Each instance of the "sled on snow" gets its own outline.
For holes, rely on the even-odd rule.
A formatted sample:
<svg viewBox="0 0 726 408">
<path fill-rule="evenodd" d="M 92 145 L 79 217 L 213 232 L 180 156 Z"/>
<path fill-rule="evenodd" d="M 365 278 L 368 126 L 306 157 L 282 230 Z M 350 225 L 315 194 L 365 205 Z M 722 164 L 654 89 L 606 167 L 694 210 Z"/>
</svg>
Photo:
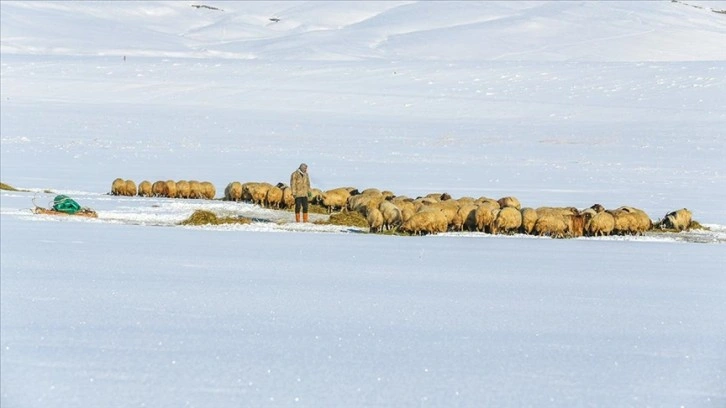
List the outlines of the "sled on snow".
<svg viewBox="0 0 726 408">
<path fill-rule="evenodd" d="M 35 202 L 35 197 L 32 202 L 35 206 L 32 213 L 39 214 L 55 215 L 66 216 L 77 216 L 94 218 L 98 217 L 97 213 L 93 210 L 89 208 L 80 206 L 76 201 L 65 195 L 59 195 L 54 198 L 52 207 L 50 209 L 38 206 Z"/>
</svg>

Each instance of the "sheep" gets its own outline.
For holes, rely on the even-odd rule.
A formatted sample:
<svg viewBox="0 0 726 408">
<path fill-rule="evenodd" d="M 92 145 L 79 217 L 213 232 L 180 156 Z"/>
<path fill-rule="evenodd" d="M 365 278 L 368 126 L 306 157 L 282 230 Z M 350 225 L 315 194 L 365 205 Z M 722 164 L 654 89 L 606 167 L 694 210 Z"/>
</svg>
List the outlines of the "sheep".
<svg viewBox="0 0 726 408">
<path fill-rule="evenodd" d="M 493 211 L 499 211 L 498 205 L 497 203 L 497 208 L 493 209 L 487 205 L 479 205 L 475 211 L 475 223 L 477 231 L 486 232 L 491 232 L 491 225 L 494 220 L 495 215 Z"/>
<path fill-rule="evenodd" d="M 381 212 L 376 208 L 370 208 L 367 212 L 366 217 L 371 233 L 380 232 L 384 223 L 384 218 Z"/>
<path fill-rule="evenodd" d="M 351 192 L 348 188 L 343 187 L 325 191 L 322 195 L 322 203 L 327 209 L 329 214 L 335 209 L 341 209 L 346 208 L 348 198 L 352 196 L 352 192 L 358 192 L 354 188 Z"/>
<path fill-rule="evenodd" d="M 383 217 L 384 221 L 383 220 L 384 225 L 387 230 L 400 226 L 402 223 L 402 213 L 400 209 L 394 204 L 390 201 L 384 200 L 380 202 L 378 209 L 381 213 Z"/>
<path fill-rule="evenodd" d="M 567 215 L 574 215 L 579 214 L 579 210 L 574 207 L 538 207 L 536 210 L 538 216 L 540 216 L 552 214 L 564 216 Z"/>
<path fill-rule="evenodd" d="M 605 211 L 597 213 L 591 213 L 584 210 L 585 220 L 584 232 L 589 236 L 607 236 L 611 234 L 615 227 L 615 220 L 613 216 L 610 212 Z"/>
<path fill-rule="evenodd" d="M 157 181 L 152 184 L 152 192 L 153 196 L 158 197 L 162 197 L 166 196 L 166 185 L 165 181 Z"/>
<path fill-rule="evenodd" d="M 283 195 L 281 204 L 286 208 L 293 208 L 295 204 L 295 199 L 292 193 L 291 187 L 288 186 L 283 184 L 282 189 Z"/>
<path fill-rule="evenodd" d="M 233 181 L 228 184 L 225 188 L 224 193 L 224 200 L 229 201 L 240 201 L 242 198 L 242 184 L 237 181 Z"/>
<path fill-rule="evenodd" d="M 283 198 L 283 192 L 282 187 L 284 187 L 284 183 L 278 183 L 277 185 L 270 187 L 268 191 L 265 200 L 265 205 L 269 208 L 274 208 L 279 209 L 281 206 Z"/>
<path fill-rule="evenodd" d="M 153 195 L 152 192 L 152 185 L 148 180 L 144 180 L 139 184 L 138 189 L 138 195 L 144 197 L 150 197 Z"/>
<path fill-rule="evenodd" d="M 644 211 L 633 207 L 623 206 L 615 210 L 611 210 L 611 214 L 615 217 L 615 225 L 614 232 L 622 235 L 625 234 L 631 234 L 640 235 L 652 228 L 652 221 Z"/>
<path fill-rule="evenodd" d="M 383 196 L 378 192 L 373 191 L 372 192 L 370 188 L 368 193 L 361 193 L 361 194 L 349 197 L 347 201 L 346 208 L 350 211 L 355 211 L 360 213 L 365 216 L 367 214 L 366 211 L 371 207 L 378 207 L 381 201 L 383 201 Z"/>
<path fill-rule="evenodd" d="M 112 182 L 111 193 L 113 195 L 125 195 L 126 186 L 125 181 L 125 180 L 121 178 L 117 178 Z"/>
<path fill-rule="evenodd" d="M 605 207 L 600 204 L 597 204 L 597 203 L 588 208 L 595 210 L 594 211 L 597 213 L 600 213 L 605 211 Z"/>
<path fill-rule="evenodd" d="M 473 231 L 476 230 L 476 210 L 479 206 L 472 204 L 464 204 L 459 206 L 458 210 L 452 222 L 454 230 L 458 231 L 462 231 L 465 229 L 469 231 Z"/>
<path fill-rule="evenodd" d="M 440 202 L 428 205 L 428 207 L 440 209 L 446 217 L 447 221 L 447 228 L 451 227 L 452 229 L 454 226 L 454 221 L 456 217 L 459 207 L 458 203 L 454 200 L 449 199 L 449 200 L 440 201 Z"/>
<path fill-rule="evenodd" d="M 166 196 L 170 198 L 175 198 L 177 197 L 177 193 L 176 182 L 172 180 L 168 180 L 165 182 L 166 186 Z"/>
<path fill-rule="evenodd" d="M 510 207 L 520 210 L 521 208 L 521 204 L 519 200 L 515 197 L 511 196 L 506 196 L 508 197 L 503 197 L 496 201 L 499 203 L 499 204 L 501 208 Z"/>
<path fill-rule="evenodd" d="M 312 188 L 310 189 L 311 195 L 310 203 L 318 205 L 322 203 L 322 192 L 320 189 L 316 188 Z"/>
<path fill-rule="evenodd" d="M 522 215 L 518 209 L 513 207 L 505 207 L 500 209 L 497 215 L 491 225 L 491 234 L 497 234 L 500 232 L 509 233 L 518 230 L 522 223 Z"/>
<path fill-rule="evenodd" d="M 273 187 L 271 184 L 264 182 L 259 183 L 252 182 L 243 184 L 243 195 L 245 199 L 253 203 L 258 205 L 263 206 L 266 198 L 268 190 Z"/>
<path fill-rule="evenodd" d="M 431 234 L 439 232 L 446 232 L 448 226 L 448 222 L 446 217 L 440 209 L 432 207 L 433 208 L 426 208 L 414 214 L 402 224 L 401 229 L 405 232 L 418 235 L 427 234 Z"/>
<path fill-rule="evenodd" d="M 135 182 L 131 180 L 125 180 L 124 184 L 125 184 L 124 194 L 122 195 L 129 196 L 135 196 L 137 193 L 137 188 Z"/>
<path fill-rule="evenodd" d="M 542 214 L 537 219 L 534 229 L 535 234 L 541 236 L 547 235 L 556 238 L 564 238 L 566 233 L 568 232 L 568 223 L 566 219 L 567 216 L 555 213 Z"/>
<path fill-rule="evenodd" d="M 668 228 L 674 229 L 679 231 L 688 230 L 692 221 L 692 212 L 686 208 L 682 208 L 682 209 L 671 212 L 666 215 L 663 220 L 662 225 Z"/>
<path fill-rule="evenodd" d="M 532 234 L 534 230 L 537 219 L 538 218 L 537 213 L 534 209 L 529 207 L 525 207 L 520 210 L 522 217 L 522 222 L 521 231 L 526 234 Z"/>
<path fill-rule="evenodd" d="M 369 194 L 381 195 L 381 191 L 379 189 L 373 188 L 367 188 L 369 189 L 365 189 L 359 193 L 362 195 Z"/>
<path fill-rule="evenodd" d="M 216 189 L 212 182 L 206 181 L 204 181 L 200 183 L 200 188 L 201 198 L 209 200 L 213 200 L 215 198 L 216 194 Z"/>
<path fill-rule="evenodd" d="M 568 235 L 571 237 L 580 237 L 584 235 L 585 217 L 580 214 L 567 216 L 566 215 L 565 219 L 568 225 Z"/>
<path fill-rule="evenodd" d="M 190 189 L 190 198 L 195 199 L 199 199 L 203 198 L 202 187 L 200 182 L 196 180 L 191 180 L 189 181 Z"/>
<path fill-rule="evenodd" d="M 181 180 L 177 182 L 176 183 L 176 189 L 177 197 L 186 199 L 190 198 L 191 192 L 189 181 Z"/>
</svg>

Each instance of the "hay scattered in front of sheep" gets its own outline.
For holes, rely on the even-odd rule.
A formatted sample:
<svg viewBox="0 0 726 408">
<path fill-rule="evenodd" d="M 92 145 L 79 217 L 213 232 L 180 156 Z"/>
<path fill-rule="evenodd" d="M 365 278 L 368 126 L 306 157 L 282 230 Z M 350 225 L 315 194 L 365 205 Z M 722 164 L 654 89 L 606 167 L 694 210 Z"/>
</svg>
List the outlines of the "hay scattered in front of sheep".
<svg viewBox="0 0 726 408">
<path fill-rule="evenodd" d="M 180 223 L 180 225 L 211 225 L 234 224 L 250 224 L 253 220 L 243 217 L 219 217 L 215 214 L 209 211 L 203 210 L 196 210 L 190 217 Z"/>
<path fill-rule="evenodd" d="M 7 184 L 0 182 L 0 190 L 15 191 L 19 191 L 19 190 Z"/>
<path fill-rule="evenodd" d="M 367 221 L 360 213 L 353 211 L 349 212 L 345 211 L 344 212 L 334 213 L 330 215 L 328 221 L 319 221 L 315 222 L 316 224 L 327 225 L 333 225 L 350 226 L 364 228 L 368 229 L 368 225 Z"/>
<path fill-rule="evenodd" d="M 309 213 L 318 214 L 328 214 L 328 212 L 327 208 L 321 205 L 315 204 L 309 204 L 308 207 L 308 211 Z M 284 209 L 289 212 L 294 212 L 294 206 L 290 207 Z"/>
</svg>

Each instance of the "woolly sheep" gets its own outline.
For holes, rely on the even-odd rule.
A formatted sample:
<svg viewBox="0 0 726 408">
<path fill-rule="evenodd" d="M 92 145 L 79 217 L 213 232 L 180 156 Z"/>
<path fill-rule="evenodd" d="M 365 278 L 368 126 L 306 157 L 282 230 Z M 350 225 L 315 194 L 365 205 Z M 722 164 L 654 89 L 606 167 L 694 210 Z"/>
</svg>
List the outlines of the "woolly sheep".
<svg viewBox="0 0 726 408">
<path fill-rule="evenodd" d="M 537 219 L 534 229 L 535 234 L 541 236 L 547 235 L 556 238 L 564 238 L 566 233 L 568 232 L 568 223 L 565 216 L 555 213 L 542 214 Z"/>
<path fill-rule="evenodd" d="M 517 231 L 520 227 L 522 223 L 522 215 L 518 209 L 514 207 L 505 207 L 500 209 L 496 217 L 491 225 L 491 234 L 497 234 L 501 232 L 506 233 Z"/>
<path fill-rule="evenodd" d="M 271 184 L 264 182 L 256 183 L 258 182 L 251 182 L 243 184 L 243 196 L 246 200 L 258 205 L 263 206 L 269 190 L 272 186 Z"/>
<path fill-rule="evenodd" d="M 584 230 L 587 236 L 607 236 L 611 234 L 615 227 L 615 220 L 613 216 L 610 212 L 605 211 L 593 214 L 586 211 L 584 212 L 585 218 L 585 223 Z"/>
<path fill-rule="evenodd" d="M 652 228 L 652 222 L 645 212 L 637 208 L 626 206 L 622 206 L 615 210 L 612 210 L 611 213 L 615 220 L 615 227 L 613 231 L 618 234 L 631 234 L 640 235 Z"/>
<path fill-rule="evenodd" d="M 381 212 L 376 208 L 371 208 L 367 210 L 366 219 L 368 223 L 371 233 L 380 232 L 384 223 L 384 218 Z"/>
<path fill-rule="evenodd" d="M 168 180 L 165 182 L 166 186 L 165 192 L 166 197 L 172 198 L 176 198 L 177 197 L 177 193 L 176 182 L 172 180 Z"/>
<path fill-rule="evenodd" d="M 401 229 L 406 232 L 418 235 L 425 234 L 431 234 L 439 232 L 446 232 L 448 227 L 448 222 L 443 212 L 436 208 L 429 208 L 415 213 L 403 223 Z"/>
<path fill-rule="evenodd" d="M 164 181 L 158 180 L 160 181 L 155 181 L 152 185 L 152 192 L 153 196 L 158 197 L 162 197 L 166 196 L 166 182 Z"/>
<path fill-rule="evenodd" d="M 474 204 L 467 204 L 465 203 L 460 205 L 455 217 L 452 223 L 455 231 L 461 231 L 465 230 L 469 231 L 475 231 L 477 227 L 476 224 L 476 211 L 479 207 Z"/>
<path fill-rule="evenodd" d="M 384 221 L 384 227 L 388 230 L 395 227 L 400 226 L 402 222 L 402 213 L 400 209 L 394 204 L 390 201 L 384 200 L 380 202 L 378 209 L 381 213 L 383 217 Z"/>
<path fill-rule="evenodd" d="M 282 183 L 278 183 L 277 185 L 270 187 L 267 193 L 265 201 L 265 205 L 269 208 L 273 208 L 280 209 L 282 204 L 283 198 L 283 191 L 282 189 L 285 185 Z"/>
<path fill-rule="evenodd" d="M 125 180 L 121 178 L 117 178 L 112 182 L 111 193 L 113 195 L 124 195 L 125 193 L 126 187 Z"/>
<path fill-rule="evenodd" d="M 124 185 L 125 183 L 124 195 L 127 196 L 135 196 L 137 193 L 137 188 L 135 182 L 131 180 L 125 180 Z"/>
<path fill-rule="evenodd" d="M 283 190 L 282 205 L 286 208 L 293 208 L 295 203 L 295 199 L 292 193 L 291 187 L 287 186 L 288 185 L 283 185 L 282 190 Z"/>
<path fill-rule="evenodd" d="M 188 181 L 184 180 L 181 180 L 176 182 L 176 194 L 178 198 L 189 199 L 191 194 L 191 189 Z"/>
<path fill-rule="evenodd" d="M 190 189 L 190 198 L 195 199 L 199 199 L 203 198 L 203 196 L 202 187 L 200 182 L 196 180 L 191 180 L 189 181 Z"/>
<path fill-rule="evenodd" d="M 491 232 L 491 225 L 494 220 L 495 216 L 494 211 L 500 211 L 497 204 L 497 208 L 493 209 L 489 206 L 480 204 L 475 211 L 475 223 L 477 231 L 486 232 Z"/>
<path fill-rule="evenodd" d="M 201 194 L 202 198 L 210 200 L 214 199 L 216 195 L 216 189 L 212 182 L 206 181 L 204 181 L 200 183 L 201 189 Z"/>
<path fill-rule="evenodd" d="M 525 207 L 520 210 L 522 217 L 522 224 L 521 229 L 523 233 L 531 235 L 533 233 L 537 219 L 538 218 L 537 213 L 534 209 L 529 207 Z"/>
<path fill-rule="evenodd" d="M 692 221 L 692 212 L 686 208 L 682 208 L 682 209 L 671 212 L 666 215 L 663 221 L 663 225 L 667 228 L 675 229 L 679 231 L 688 230 Z"/>
<path fill-rule="evenodd" d="M 521 204 L 519 200 L 515 197 L 511 196 L 507 196 L 501 198 L 497 201 L 499 204 L 501 208 L 510 207 L 520 210 L 521 208 Z"/>
<path fill-rule="evenodd" d="M 237 181 L 233 181 L 228 184 L 225 189 L 224 194 L 224 200 L 229 201 L 240 201 L 242 198 L 242 184 Z"/>
<path fill-rule="evenodd" d="M 144 197 L 150 197 L 153 195 L 152 192 L 152 185 L 148 180 L 144 180 L 139 184 L 138 189 L 138 195 Z"/>
<path fill-rule="evenodd" d="M 341 188 L 337 188 L 325 191 L 322 195 L 322 205 L 326 207 L 329 214 L 335 209 L 341 209 L 346 208 L 347 203 L 348 199 L 352 195 L 350 189 L 343 187 Z"/>
</svg>

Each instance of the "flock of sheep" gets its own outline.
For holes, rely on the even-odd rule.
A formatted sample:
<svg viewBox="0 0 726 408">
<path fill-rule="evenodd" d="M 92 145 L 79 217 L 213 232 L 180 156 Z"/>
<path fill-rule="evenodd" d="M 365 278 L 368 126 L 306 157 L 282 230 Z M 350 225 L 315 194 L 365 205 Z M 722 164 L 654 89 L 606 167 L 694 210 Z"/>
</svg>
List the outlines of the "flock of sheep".
<svg viewBox="0 0 726 408">
<path fill-rule="evenodd" d="M 455 199 L 445 193 L 433 193 L 415 199 L 372 188 L 360 191 L 352 187 L 341 187 L 325 191 L 312 188 L 311 203 L 325 207 L 329 213 L 336 211 L 356 212 L 365 217 L 371 232 L 380 232 L 393 229 L 411 234 L 432 234 L 450 231 L 476 231 L 494 234 L 520 233 L 558 238 L 588 236 L 629 235 L 640 235 L 655 227 L 679 231 L 688 230 L 692 222 L 692 212 L 685 208 L 668 213 L 655 224 L 643 210 L 628 206 L 608 210 L 598 203 L 582 211 L 573 207 L 522 207 L 517 198 L 509 196 L 498 199 L 465 197 Z M 112 194 L 121 195 L 157 196 L 175 198 L 199 198 L 214 199 L 215 189 L 211 183 L 191 181 L 158 181 L 154 183 L 143 181 L 137 189 L 133 181 L 118 178 L 112 183 Z M 243 201 L 269 208 L 280 209 L 294 207 L 294 200 L 289 186 L 282 183 L 249 182 L 245 183 L 234 181 L 226 186 L 223 199 L 229 201 Z"/>
<path fill-rule="evenodd" d="M 172 180 L 151 182 L 146 180 L 142 181 L 137 187 L 134 181 L 117 178 L 112 182 L 111 193 L 113 195 L 127 196 L 158 197 L 196 199 L 213 199 L 216 195 L 216 190 L 213 184 L 207 181 L 201 182 L 193 180 L 191 181 L 182 180 L 176 182 Z"/>
</svg>

